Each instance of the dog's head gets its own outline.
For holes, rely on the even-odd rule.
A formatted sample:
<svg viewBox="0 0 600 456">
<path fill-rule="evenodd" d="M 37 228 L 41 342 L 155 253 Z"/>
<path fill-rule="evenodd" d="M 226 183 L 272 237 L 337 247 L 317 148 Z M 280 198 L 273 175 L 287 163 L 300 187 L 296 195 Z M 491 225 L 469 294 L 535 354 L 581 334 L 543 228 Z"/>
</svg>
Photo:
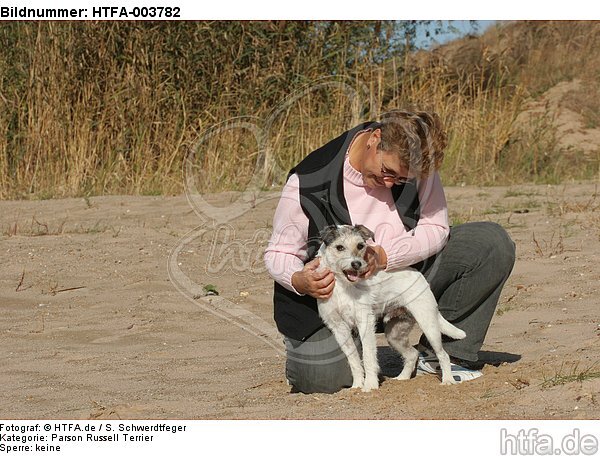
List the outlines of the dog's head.
<svg viewBox="0 0 600 456">
<path fill-rule="evenodd" d="M 359 280 L 366 271 L 368 264 L 365 258 L 367 248 L 366 241 L 373 238 L 374 234 L 369 229 L 362 225 L 331 225 L 324 228 L 320 233 L 320 238 L 322 241 L 322 245 L 320 249 L 319 256 L 324 260 L 324 264 L 331 269 L 334 274 L 338 276 L 344 276 L 349 282 L 355 282 Z"/>
</svg>

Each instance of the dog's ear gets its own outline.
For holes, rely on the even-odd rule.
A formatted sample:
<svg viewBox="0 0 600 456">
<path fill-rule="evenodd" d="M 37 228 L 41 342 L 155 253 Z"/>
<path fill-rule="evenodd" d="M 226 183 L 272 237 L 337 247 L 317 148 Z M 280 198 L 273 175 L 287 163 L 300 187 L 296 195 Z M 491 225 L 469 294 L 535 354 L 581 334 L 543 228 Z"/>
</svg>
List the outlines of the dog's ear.
<svg viewBox="0 0 600 456">
<path fill-rule="evenodd" d="M 355 228 L 359 234 L 364 238 L 362 239 L 366 241 L 366 240 L 370 239 L 374 240 L 374 233 L 366 227 L 363 225 L 358 224 L 360 225 L 355 225 Z"/>
<path fill-rule="evenodd" d="M 331 244 L 339 235 L 339 230 L 338 226 L 334 225 L 330 225 L 320 230 L 319 236 L 323 243 L 327 245 Z"/>
</svg>

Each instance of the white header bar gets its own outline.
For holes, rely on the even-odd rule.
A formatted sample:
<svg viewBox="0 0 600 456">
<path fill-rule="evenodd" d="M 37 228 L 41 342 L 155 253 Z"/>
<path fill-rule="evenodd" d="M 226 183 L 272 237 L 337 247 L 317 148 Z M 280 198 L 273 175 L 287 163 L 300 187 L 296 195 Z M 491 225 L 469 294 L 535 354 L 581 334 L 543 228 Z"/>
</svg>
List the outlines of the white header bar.
<svg viewBox="0 0 600 456">
<path fill-rule="evenodd" d="M 0 19 L 5 20 L 184 20 L 297 20 L 303 19 L 338 20 L 520 20 L 528 19 L 587 20 L 600 18 L 598 3 L 580 0 L 539 2 L 516 0 L 506 0 L 499 2 L 429 0 L 425 2 L 386 0 L 371 2 L 348 0 L 341 2 L 324 2 L 320 0 L 304 0 L 300 2 L 282 2 L 278 0 L 231 0 L 209 1 L 169 0 L 92 0 L 58 0 L 54 1 L 46 0 L 10 0 L 0 5 Z"/>
</svg>

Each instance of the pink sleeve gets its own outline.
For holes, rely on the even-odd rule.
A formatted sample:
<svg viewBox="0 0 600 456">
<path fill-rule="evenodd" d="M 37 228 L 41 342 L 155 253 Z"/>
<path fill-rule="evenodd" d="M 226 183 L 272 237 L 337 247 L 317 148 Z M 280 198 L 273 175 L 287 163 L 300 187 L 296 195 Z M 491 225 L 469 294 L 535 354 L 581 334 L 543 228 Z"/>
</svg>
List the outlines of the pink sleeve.
<svg viewBox="0 0 600 456">
<path fill-rule="evenodd" d="M 449 227 L 448 214 L 445 196 L 439 175 L 436 173 L 427 179 L 418 182 L 418 187 L 420 206 L 420 217 L 416 227 L 412 230 L 396 237 L 382 240 L 381 244 L 387 254 L 388 260 L 387 271 L 406 267 L 421 261 L 439 252 L 446 244 L 449 233 Z"/>
<path fill-rule="evenodd" d="M 265 252 L 264 257 L 266 268 L 275 281 L 289 290 L 298 293 L 291 284 L 291 278 L 294 273 L 303 269 L 304 265 L 303 260 L 306 255 L 306 247 L 308 228 L 308 219 L 301 208 L 299 194 L 299 178 L 294 174 L 288 180 L 282 191 L 281 197 L 274 215 L 272 235 Z"/>
</svg>

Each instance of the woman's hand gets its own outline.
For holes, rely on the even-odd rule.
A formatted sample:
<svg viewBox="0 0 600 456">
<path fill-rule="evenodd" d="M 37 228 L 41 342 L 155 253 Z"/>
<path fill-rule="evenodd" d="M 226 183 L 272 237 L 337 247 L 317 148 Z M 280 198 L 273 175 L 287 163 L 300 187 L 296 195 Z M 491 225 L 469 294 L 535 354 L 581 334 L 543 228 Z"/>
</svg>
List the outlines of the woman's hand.
<svg viewBox="0 0 600 456">
<path fill-rule="evenodd" d="M 333 273 L 329 269 L 317 270 L 320 262 L 320 258 L 317 258 L 307 263 L 302 270 L 293 274 L 291 279 L 292 285 L 297 292 L 309 295 L 317 299 L 327 299 L 331 296 L 335 283 L 335 278 Z"/>
<path fill-rule="evenodd" d="M 385 269 L 387 266 L 387 255 L 385 251 L 381 246 L 377 245 L 367 246 L 365 258 L 368 263 L 368 268 L 366 272 L 363 276 L 365 279 L 370 277 L 376 273 L 377 271 Z"/>
</svg>

